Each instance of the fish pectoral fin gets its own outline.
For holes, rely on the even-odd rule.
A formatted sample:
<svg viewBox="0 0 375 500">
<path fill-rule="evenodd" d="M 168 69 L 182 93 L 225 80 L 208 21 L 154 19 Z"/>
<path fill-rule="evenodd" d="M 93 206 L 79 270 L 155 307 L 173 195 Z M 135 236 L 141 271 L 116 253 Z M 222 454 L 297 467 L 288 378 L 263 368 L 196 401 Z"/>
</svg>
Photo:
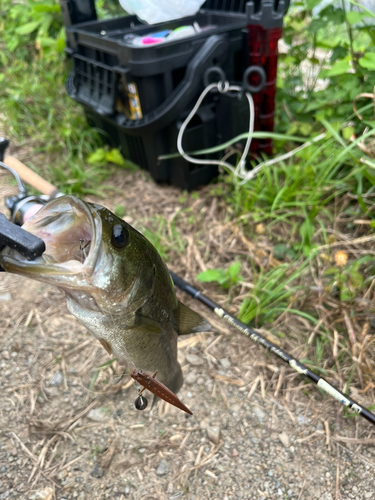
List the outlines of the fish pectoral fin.
<svg viewBox="0 0 375 500">
<path fill-rule="evenodd" d="M 158 334 L 165 334 L 166 332 L 158 322 L 140 314 L 136 314 L 133 328 L 137 330 L 141 333 Z"/>
<path fill-rule="evenodd" d="M 189 333 L 208 331 L 211 329 L 211 324 L 206 320 L 199 314 L 183 304 L 179 300 L 177 309 L 173 313 L 175 321 L 176 326 L 175 327 L 177 331 L 178 335 L 191 334 Z"/>
</svg>

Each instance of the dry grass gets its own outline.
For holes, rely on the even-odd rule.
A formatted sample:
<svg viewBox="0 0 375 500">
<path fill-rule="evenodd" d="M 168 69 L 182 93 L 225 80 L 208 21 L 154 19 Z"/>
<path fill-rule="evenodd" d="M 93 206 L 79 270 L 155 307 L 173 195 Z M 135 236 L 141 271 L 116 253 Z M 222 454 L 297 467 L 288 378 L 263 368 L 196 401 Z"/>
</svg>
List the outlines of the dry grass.
<svg viewBox="0 0 375 500">
<path fill-rule="evenodd" d="M 52 288 L 3 274 L 0 284 L 0 296 L 8 292 L 17 300 L 0 302 L 0 334 L 3 352 L 16 353 L 21 370 L 15 374 L 4 375 L 6 404 L 12 407 L 18 427 L 11 430 L 12 439 L 19 444 L 27 471 L 25 480 L 31 489 L 46 480 L 55 498 L 75 488 L 69 476 L 78 464 L 91 463 L 93 455 L 99 465 L 113 481 L 117 471 L 127 471 L 141 483 L 147 480 L 153 484 L 155 498 L 165 498 L 165 494 L 152 470 L 161 458 L 185 458 L 173 471 L 169 483 L 182 486 L 203 477 L 207 481 L 218 481 L 218 466 L 225 455 L 222 441 L 198 446 L 201 428 L 199 423 L 183 424 L 181 415 L 168 405 L 160 405 L 146 418 L 137 417 L 131 408 L 135 393 L 127 377 L 116 384 L 122 368 L 116 363 L 97 369 L 108 360 L 106 353 L 67 312 L 61 294 Z M 202 189 L 199 198 L 187 194 L 181 201 L 181 191 L 172 187 L 155 186 L 140 172 L 124 175 L 118 174 L 109 181 L 115 188 L 111 197 L 99 201 L 114 211 L 117 204 L 125 207 L 125 219 L 139 229 L 153 231 L 167 258 L 171 269 L 193 283 L 214 300 L 237 316 L 243 300 L 254 288 L 257 273 L 277 269 L 280 263 L 273 255 L 274 244 L 268 235 L 244 218 L 236 218 L 223 197 L 215 195 L 208 186 Z M 302 431 L 295 428 L 295 440 L 322 448 L 326 439 L 327 451 L 337 457 L 338 450 L 348 449 L 367 461 L 366 446 L 374 440 L 364 422 L 343 419 L 343 411 L 292 370 L 224 324 L 200 304 L 182 295 L 184 302 L 206 315 L 213 325 L 213 332 L 183 338 L 179 345 L 179 357 L 186 377 L 193 369 L 199 381 L 200 374 L 186 360 L 186 353 L 198 354 L 206 361 L 201 373 L 208 381 L 184 387 L 181 398 L 186 400 L 187 391 L 193 392 L 197 415 L 209 415 L 210 408 L 219 407 L 230 415 L 235 395 L 239 412 L 245 412 L 248 404 L 266 409 L 273 397 L 285 414 L 291 426 L 297 426 L 297 418 L 309 418 L 310 425 Z M 328 245 L 322 243 L 316 256 L 291 285 L 295 288 L 288 305 L 272 323 L 265 322 L 259 329 L 262 334 L 297 358 L 311 360 L 312 368 L 321 367 L 327 379 L 343 390 L 350 379 L 351 395 L 366 406 L 375 402 L 374 366 L 375 350 L 374 281 L 368 281 L 354 303 L 344 304 L 329 284 L 325 271 L 334 265 L 336 252 L 344 251 L 349 263 L 364 256 L 374 254 L 374 235 L 363 232 L 363 225 L 357 225 L 352 234 L 342 233 L 339 217 Z M 239 256 L 241 260 L 242 282 L 227 291 L 214 284 L 201 284 L 194 278 L 208 268 L 225 268 Z M 125 403 L 126 413 L 106 423 L 89 421 L 87 415 L 91 409 L 105 405 L 113 415 L 129 395 L 130 400 Z M 104 434 L 100 451 L 93 451 L 92 435 Z M 59 389 L 49 385 L 57 369 L 63 375 Z M 4 182 L 10 178 L 0 176 L 1 196 L 13 190 Z M 295 308 L 314 316 L 315 322 L 292 312 Z M 231 360 L 231 368 L 223 372 L 220 361 L 224 357 Z M 142 456 L 129 446 L 129 441 L 147 450 Z M 279 237 L 289 237 L 282 223 L 276 230 Z M 301 500 L 310 489 L 305 484 L 299 493 Z M 275 413 L 269 426 L 279 429 Z M 299 266 L 298 262 L 290 266 L 289 275 Z M 340 425 L 332 432 L 332 426 L 338 417 Z M 324 431 L 315 429 L 322 419 Z M 156 428 L 162 429 L 162 435 L 157 437 Z M 178 422 L 172 429 L 171 422 Z"/>
</svg>

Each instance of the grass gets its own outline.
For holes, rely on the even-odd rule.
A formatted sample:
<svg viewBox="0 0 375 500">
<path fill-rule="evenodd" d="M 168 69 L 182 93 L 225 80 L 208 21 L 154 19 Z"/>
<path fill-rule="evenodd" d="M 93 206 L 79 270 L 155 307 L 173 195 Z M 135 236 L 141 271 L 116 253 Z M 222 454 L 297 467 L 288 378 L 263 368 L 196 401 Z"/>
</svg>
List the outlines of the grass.
<svg viewBox="0 0 375 500">
<path fill-rule="evenodd" d="M 290 44 L 289 53 L 280 56 L 279 83 L 276 130 L 273 136 L 276 150 L 283 153 L 324 132 L 324 139 L 307 147 L 288 160 L 263 168 L 253 180 L 242 183 L 231 173 L 223 173 L 218 182 L 197 193 L 182 193 L 179 198 L 180 207 L 172 217 L 157 214 L 140 221 L 141 229 L 169 264 L 187 265 L 198 256 L 217 277 L 204 287 L 223 299 L 245 323 L 266 328 L 282 339 L 286 348 L 297 348 L 304 362 L 316 371 L 333 377 L 342 388 L 348 379 L 358 388 L 365 390 L 374 374 L 371 318 L 375 311 L 372 286 L 375 274 L 373 251 L 374 234 L 375 148 L 368 154 L 359 147 L 363 141 L 368 144 L 375 132 L 372 105 L 364 102 L 360 110 L 364 117 L 362 122 L 352 112 L 352 100 L 362 91 L 372 92 L 375 70 L 371 65 L 375 52 L 370 30 L 362 29 L 351 38 L 342 20 L 339 26 L 331 11 L 326 11 L 318 27 L 309 10 L 301 8 L 287 18 L 284 33 L 285 42 Z M 110 152 L 102 148 L 98 132 L 87 126 L 83 110 L 67 96 L 64 85 L 69 68 L 61 54 L 35 50 L 36 34 L 18 40 L 13 21 L 7 27 L 8 35 L 2 43 L 0 101 L 4 133 L 26 155 L 21 159 L 68 194 L 106 196 L 105 181 L 115 169 L 107 160 Z M 320 78 L 329 78 L 327 90 L 315 92 L 314 85 L 305 85 L 301 64 L 304 60 L 321 67 Z M 48 36 L 61 38 L 58 15 L 54 15 Z M 328 48 L 324 43 L 326 33 L 341 33 L 331 39 L 337 46 Z M 338 250 L 345 253 L 348 262 L 340 265 L 335 261 Z M 241 272 L 231 276 L 229 270 L 236 260 Z M 348 61 L 351 68 L 338 75 L 338 61 L 343 67 Z M 186 269 L 193 277 L 203 271 L 202 267 Z M 309 52 L 324 51 L 323 63 Z M 128 213 L 122 203 L 117 209 L 120 216 Z M 19 47 L 9 49 L 8 41 L 19 41 Z M 367 243 L 354 243 L 361 237 L 368 238 Z M 96 155 L 101 161 L 88 161 Z M 358 137 L 351 141 L 353 132 Z M 232 146 L 227 142 L 222 149 Z"/>
<path fill-rule="evenodd" d="M 37 60 L 31 63 L 16 61 L 4 70 L 5 78 L 0 89 L 0 99 L 2 112 L 4 117 L 4 134 L 11 139 L 12 143 L 17 147 L 27 144 L 30 153 L 24 161 L 42 175 L 47 177 L 62 190 L 68 194 L 98 193 L 96 186 L 109 176 L 112 167 L 98 167 L 87 165 L 86 157 L 101 145 L 97 132 L 87 126 L 82 110 L 67 96 L 64 85 L 67 74 L 67 66 L 62 60 L 54 63 L 43 60 Z"/>
</svg>

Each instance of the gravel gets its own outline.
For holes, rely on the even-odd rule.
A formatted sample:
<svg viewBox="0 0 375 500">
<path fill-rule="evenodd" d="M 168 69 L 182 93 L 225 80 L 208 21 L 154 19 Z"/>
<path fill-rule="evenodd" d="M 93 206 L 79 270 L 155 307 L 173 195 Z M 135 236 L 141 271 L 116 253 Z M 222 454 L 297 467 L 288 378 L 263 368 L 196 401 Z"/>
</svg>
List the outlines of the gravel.
<svg viewBox="0 0 375 500">
<path fill-rule="evenodd" d="M 218 444 L 220 440 L 220 428 L 216 427 L 212 427 L 208 426 L 206 430 L 207 432 L 207 436 L 210 441 L 216 444 Z"/>
<path fill-rule="evenodd" d="M 204 364 L 206 364 L 205 363 L 204 359 L 199 356 L 195 354 L 187 354 L 186 357 L 186 359 L 191 365 L 196 366 L 200 366 Z"/>
<path fill-rule="evenodd" d="M 215 317 L 180 294 L 179 299 L 204 314 L 214 325 L 212 332 L 181 337 L 184 346 L 180 351 L 185 382 L 178 396 L 195 414 L 190 418 L 176 408 L 158 403 L 151 409 L 151 401 L 146 411 L 136 411 L 133 405 L 137 392 L 125 374 L 121 389 L 111 383 L 122 375 L 123 368 L 115 362 L 108 364 L 108 354 L 68 313 L 60 292 L 49 286 L 0 273 L 0 294 L 11 293 L 14 300 L 0 302 L 0 494 L 2 500 L 30 500 L 31 495 L 53 487 L 56 500 L 167 500 L 180 498 L 184 500 L 366 500 L 375 499 L 375 446 L 364 444 L 372 429 L 364 419 L 346 418 L 338 403 L 319 394 L 311 384 L 303 383 L 303 391 L 295 389 L 304 380 L 287 369 L 277 396 L 274 389 L 281 371 L 276 359 L 228 326 L 222 325 L 219 333 L 215 328 Z M 142 200 L 138 202 L 140 192 L 161 207 L 168 207 L 170 218 L 181 194 L 177 189 L 148 185 L 140 173 L 130 174 L 126 181 L 120 176 L 115 179 L 128 207 L 137 206 L 140 218 L 144 217 Z M 248 397 L 258 375 L 264 379 L 263 395 L 257 390 Z M 50 386 L 58 371 L 61 376 L 60 384 Z M 341 438 L 360 439 L 362 443 L 337 441 Z M 193 251 L 187 246 L 187 259 L 193 259 Z M 331 438 L 327 443 L 325 430 L 328 426 Z M 43 462 L 43 467 L 34 469 L 36 461 Z M 94 399 L 97 407 L 87 411 Z M 116 196 L 107 203 L 120 203 Z M 166 189 L 165 203 L 159 202 Z"/>
<path fill-rule="evenodd" d="M 159 476 L 163 476 L 169 473 L 169 467 L 167 461 L 164 459 L 162 459 L 156 471 L 156 474 Z"/>
</svg>

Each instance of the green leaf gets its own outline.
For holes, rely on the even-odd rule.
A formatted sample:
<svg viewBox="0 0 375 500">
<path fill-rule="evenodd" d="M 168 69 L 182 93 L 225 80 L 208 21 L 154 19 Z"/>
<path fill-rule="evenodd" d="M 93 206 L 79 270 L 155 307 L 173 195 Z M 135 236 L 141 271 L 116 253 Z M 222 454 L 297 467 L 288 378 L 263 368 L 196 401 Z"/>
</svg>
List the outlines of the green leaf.
<svg viewBox="0 0 375 500">
<path fill-rule="evenodd" d="M 360 288 L 363 284 L 363 280 L 364 282 L 363 276 L 358 271 L 352 270 L 350 274 L 350 281 L 354 288 Z"/>
<path fill-rule="evenodd" d="M 60 6 L 59 4 L 51 5 L 47 5 L 39 4 L 32 7 L 35 12 L 41 13 L 48 12 L 60 12 Z"/>
<path fill-rule="evenodd" d="M 353 25 L 362 21 L 363 17 L 363 14 L 362 14 L 357 11 L 350 11 L 346 13 L 346 18 L 349 24 L 352 25 Z"/>
<path fill-rule="evenodd" d="M 56 41 L 53 38 L 49 37 L 38 37 L 37 40 L 42 48 L 51 47 L 55 46 L 56 45 Z"/>
<path fill-rule="evenodd" d="M 352 292 L 347 287 L 343 287 L 340 292 L 340 300 L 343 301 L 347 301 L 351 299 L 352 297 Z"/>
<path fill-rule="evenodd" d="M 273 256 L 278 260 L 283 260 L 285 257 L 287 253 L 288 249 L 287 245 L 283 244 L 277 244 L 273 249 Z"/>
<path fill-rule="evenodd" d="M 324 272 L 325 275 L 335 275 L 339 273 L 339 269 L 334 267 L 330 267 L 332 268 L 327 268 Z"/>
<path fill-rule="evenodd" d="M 226 280 L 225 271 L 222 269 L 213 269 L 211 270 L 207 270 L 200 273 L 196 278 L 197 279 L 202 282 L 215 282 L 222 283 L 223 279 Z"/>
<path fill-rule="evenodd" d="M 300 131 L 302 135 L 307 136 L 311 134 L 312 130 L 312 125 L 311 125 L 308 123 L 302 123 L 299 128 Z"/>
<path fill-rule="evenodd" d="M 105 162 L 106 156 L 106 152 L 104 148 L 99 148 L 91 154 L 89 156 L 87 159 L 87 160 L 90 165 L 94 165 L 101 164 L 104 162 Z"/>
<path fill-rule="evenodd" d="M 372 70 L 375 70 L 375 53 L 371 52 L 366 52 L 363 57 L 358 60 L 360 61 L 358 61 L 361 67 Z"/>
<path fill-rule="evenodd" d="M 64 38 L 61 38 L 57 39 L 57 48 L 58 52 L 63 52 L 65 48 L 65 40 Z"/>
<path fill-rule="evenodd" d="M 354 127 L 350 126 L 348 126 L 342 129 L 342 135 L 345 140 L 349 140 L 352 136 L 354 133 Z"/>
<path fill-rule="evenodd" d="M 306 0 L 306 5 L 307 9 L 311 10 L 315 7 L 320 3 L 321 3 L 321 0 Z"/>
<path fill-rule="evenodd" d="M 301 225 L 299 231 L 302 238 L 303 243 L 309 245 L 312 237 L 314 233 L 314 226 L 311 221 L 307 218 Z"/>
<path fill-rule="evenodd" d="M 20 35 L 24 35 L 29 34 L 36 30 L 39 26 L 41 22 L 40 20 L 38 21 L 33 21 L 25 24 L 17 28 L 16 27 L 15 33 L 19 34 Z"/>
<path fill-rule="evenodd" d="M 238 275 L 240 271 L 241 263 L 239 262 L 234 262 L 228 269 L 228 273 L 229 275 L 232 279 L 238 276 Z"/>
<path fill-rule="evenodd" d="M 118 165 L 123 166 L 125 163 L 125 161 L 121 153 L 118 149 L 114 148 L 116 149 L 112 149 L 106 153 L 105 158 L 107 161 Z"/>
<path fill-rule="evenodd" d="M 375 228 L 375 219 L 370 221 L 370 226 L 372 229 Z"/>
<path fill-rule="evenodd" d="M 334 76 L 341 75 L 345 73 L 350 69 L 351 69 L 350 61 L 344 60 L 340 60 L 335 62 L 331 69 L 326 72 L 327 76 Z"/>
</svg>

